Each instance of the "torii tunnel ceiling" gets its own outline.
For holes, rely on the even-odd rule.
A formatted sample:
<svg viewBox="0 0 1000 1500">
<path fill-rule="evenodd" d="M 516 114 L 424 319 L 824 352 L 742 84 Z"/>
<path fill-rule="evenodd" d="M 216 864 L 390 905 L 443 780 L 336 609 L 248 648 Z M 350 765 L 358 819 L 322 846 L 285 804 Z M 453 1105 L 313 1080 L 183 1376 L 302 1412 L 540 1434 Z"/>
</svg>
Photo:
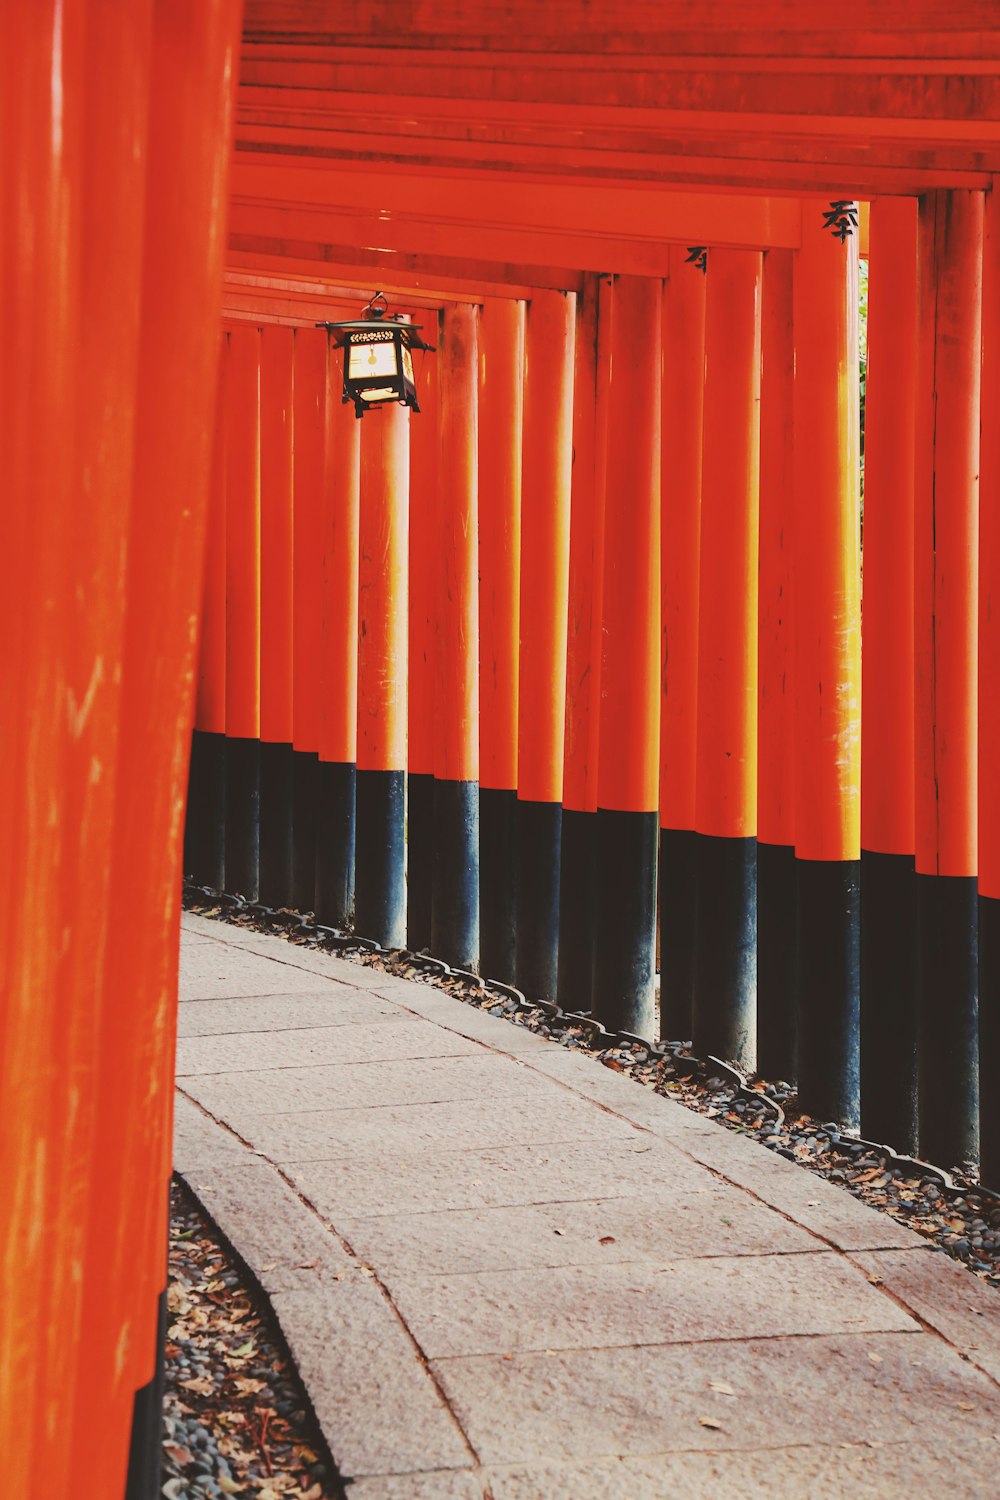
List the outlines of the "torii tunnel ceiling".
<svg viewBox="0 0 1000 1500">
<path fill-rule="evenodd" d="M 663 275 L 669 243 L 765 248 L 798 245 L 803 201 L 915 194 L 940 186 L 988 189 L 1000 161 L 1000 17 L 992 0 L 956 7 L 933 0 L 890 0 L 839 7 L 815 0 L 600 3 L 459 0 L 443 3 L 247 0 L 232 171 L 227 310 L 309 318 L 316 297 L 325 309 L 339 288 L 349 305 L 375 281 L 419 304 L 473 294 L 522 295 L 527 287 L 575 288 L 586 271 Z"/>
</svg>

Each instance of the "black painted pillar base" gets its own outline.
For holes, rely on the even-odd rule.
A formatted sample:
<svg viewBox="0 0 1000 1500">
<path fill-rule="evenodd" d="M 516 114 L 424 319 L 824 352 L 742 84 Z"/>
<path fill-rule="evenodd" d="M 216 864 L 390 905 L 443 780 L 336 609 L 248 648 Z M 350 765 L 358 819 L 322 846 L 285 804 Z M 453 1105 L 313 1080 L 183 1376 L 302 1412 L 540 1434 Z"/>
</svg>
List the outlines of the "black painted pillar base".
<svg viewBox="0 0 1000 1500">
<path fill-rule="evenodd" d="M 260 748 L 260 866 L 259 885 L 260 901 L 274 907 L 283 907 L 289 903 L 292 885 L 292 863 L 293 777 L 294 753 L 291 745 L 286 743 L 262 742 Z"/>
<path fill-rule="evenodd" d="M 387 947 L 402 948 L 406 942 L 405 815 L 406 772 L 400 770 L 359 770 L 356 775 L 357 816 L 355 927 L 359 936 L 371 939 Z"/>
<path fill-rule="evenodd" d="M 596 814 L 596 916 L 594 942 L 593 1015 L 609 1030 L 626 1030 L 652 1040 L 655 1032 L 655 953 L 658 816 L 656 812 L 633 812 L 599 809 Z"/>
<path fill-rule="evenodd" d="M 697 884 L 697 859 L 698 835 L 692 831 L 661 828 L 659 836 L 660 1013 L 660 1037 L 665 1040 L 690 1042 L 693 1035 L 693 1013 Z"/>
<path fill-rule="evenodd" d="M 258 899 L 259 889 L 260 743 L 256 738 L 226 737 L 226 834 L 225 863 L 226 889 L 252 902 Z"/>
<path fill-rule="evenodd" d="M 409 773 L 407 780 L 407 920 L 406 945 L 413 952 L 431 951 L 433 874 L 435 840 L 434 797 L 435 778 L 430 773 Z"/>
<path fill-rule="evenodd" d="M 750 1069 L 754 1068 L 756 1035 L 756 840 L 751 837 L 724 837 L 698 833 L 697 838 L 697 902 L 693 1036 L 693 1049 L 700 1058 L 712 1055 Z"/>
<path fill-rule="evenodd" d="M 198 730 L 194 730 L 192 740 L 186 820 L 184 861 L 185 871 L 196 883 L 220 891 L 225 888 L 226 756 L 225 735 Z"/>
<path fill-rule="evenodd" d="M 293 754 L 292 795 L 293 803 L 292 826 L 292 879 L 289 906 L 302 913 L 315 911 L 315 885 L 318 753 L 294 749 Z"/>
<path fill-rule="evenodd" d="M 978 920 L 976 879 L 969 877 L 917 874 L 915 878 L 917 923 L 918 1105 L 920 1156 L 947 1168 L 977 1159 L 979 1147 L 978 964 Z"/>
<path fill-rule="evenodd" d="M 157 1500 L 160 1494 L 163 1434 L 164 1373 L 167 1318 L 166 1295 L 166 1290 L 158 1297 L 155 1367 L 153 1379 L 135 1393 L 125 1494 L 125 1500 Z"/>
<path fill-rule="evenodd" d="M 353 922 L 355 894 L 356 770 L 354 763 L 325 762 L 320 760 L 316 770 L 316 825 L 315 914 L 320 923 L 344 930 Z"/>
<path fill-rule="evenodd" d="M 559 939 L 560 874 L 562 811 L 561 804 L 518 799 L 516 813 L 516 919 L 515 982 L 528 998 L 554 1001 L 556 996 Z"/>
<path fill-rule="evenodd" d="M 505 983 L 513 983 L 515 974 L 515 900 L 516 790 L 479 787 L 480 879 L 480 974 Z"/>
<path fill-rule="evenodd" d="M 915 954 L 915 880 L 913 855 L 861 851 L 861 961 L 860 1066 L 861 1132 L 868 1139 L 886 1143 L 903 1154 L 913 1154 L 918 1148 L 917 1111 L 917 1015 L 914 966 Z"/>
<path fill-rule="evenodd" d="M 798 1093 L 802 1109 L 823 1122 L 832 1120 L 855 1129 L 859 1122 L 860 860 L 835 861 L 796 859 L 798 914 Z"/>
<path fill-rule="evenodd" d="M 980 1103 L 980 1174 L 983 1185 L 1000 1191 L 1000 899 L 979 896 L 979 995 Z"/>
<path fill-rule="evenodd" d="M 592 1006 L 597 870 L 597 813 L 564 808 L 562 813 L 558 964 L 557 969 L 557 1001 L 565 1010 L 590 1011 Z"/>
<path fill-rule="evenodd" d="M 767 1080 L 795 1081 L 797 1070 L 797 888 L 794 847 L 757 842 L 757 1073 Z"/>
<path fill-rule="evenodd" d="M 435 830 L 432 903 L 432 951 L 435 956 L 456 967 L 478 972 L 480 959 L 480 820 L 478 782 L 435 778 L 434 817 Z"/>
</svg>

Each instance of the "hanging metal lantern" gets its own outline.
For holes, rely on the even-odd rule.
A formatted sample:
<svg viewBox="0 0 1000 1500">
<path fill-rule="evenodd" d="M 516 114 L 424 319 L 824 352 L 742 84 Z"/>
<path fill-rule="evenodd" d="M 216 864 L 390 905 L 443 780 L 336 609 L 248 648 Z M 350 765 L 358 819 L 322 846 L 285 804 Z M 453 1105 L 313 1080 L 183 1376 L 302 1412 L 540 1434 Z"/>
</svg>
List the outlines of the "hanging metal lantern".
<svg viewBox="0 0 1000 1500">
<path fill-rule="evenodd" d="M 367 410 L 390 403 L 398 403 L 419 412 L 411 353 L 413 349 L 434 350 L 420 338 L 420 325 L 415 325 L 400 315 L 388 315 L 388 303 L 383 294 L 378 291 L 364 308 L 360 319 L 346 322 L 323 322 L 316 325 L 336 334 L 335 346 L 344 350 L 342 401 L 354 402 L 356 417 L 361 418 Z"/>
</svg>

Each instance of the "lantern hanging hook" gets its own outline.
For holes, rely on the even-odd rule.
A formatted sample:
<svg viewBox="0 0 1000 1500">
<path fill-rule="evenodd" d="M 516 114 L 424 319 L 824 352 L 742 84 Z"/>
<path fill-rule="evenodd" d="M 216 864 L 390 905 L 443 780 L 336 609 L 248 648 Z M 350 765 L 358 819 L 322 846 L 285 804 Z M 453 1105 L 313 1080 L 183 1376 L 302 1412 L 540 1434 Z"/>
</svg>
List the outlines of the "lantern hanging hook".
<svg viewBox="0 0 1000 1500">
<path fill-rule="evenodd" d="M 362 310 L 363 314 L 376 318 L 381 318 L 388 312 L 388 302 L 382 291 L 377 291 L 371 298 Z"/>
</svg>

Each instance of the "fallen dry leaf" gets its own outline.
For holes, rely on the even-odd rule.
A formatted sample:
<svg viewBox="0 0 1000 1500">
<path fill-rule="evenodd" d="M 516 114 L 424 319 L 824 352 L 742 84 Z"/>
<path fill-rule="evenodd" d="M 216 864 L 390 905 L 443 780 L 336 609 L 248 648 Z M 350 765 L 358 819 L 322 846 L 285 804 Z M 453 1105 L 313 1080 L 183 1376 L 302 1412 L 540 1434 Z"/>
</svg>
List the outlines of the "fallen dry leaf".
<svg viewBox="0 0 1000 1500">
<path fill-rule="evenodd" d="M 615 1237 L 611 1235 L 607 1235 L 599 1238 L 599 1244 L 603 1246 L 606 1245 L 616 1243 Z"/>
<path fill-rule="evenodd" d="M 212 1383 L 205 1375 L 177 1382 L 180 1387 L 193 1393 L 206 1397 L 211 1395 L 214 1388 Z"/>
<path fill-rule="evenodd" d="M 883 1363 L 883 1357 L 873 1352 L 869 1352 L 867 1357 L 873 1365 L 879 1365 Z"/>
<path fill-rule="evenodd" d="M 715 1392 L 729 1396 L 735 1396 L 736 1392 L 731 1386 L 724 1382 L 720 1381 L 709 1381 L 709 1388 Z"/>
<path fill-rule="evenodd" d="M 713 1430 L 721 1430 L 723 1425 L 721 1421 L 712 1417 L 707 1417 L 703 1416 L 698 1419 L 700 1424 L 704 1427 Z"/>
</svg>

